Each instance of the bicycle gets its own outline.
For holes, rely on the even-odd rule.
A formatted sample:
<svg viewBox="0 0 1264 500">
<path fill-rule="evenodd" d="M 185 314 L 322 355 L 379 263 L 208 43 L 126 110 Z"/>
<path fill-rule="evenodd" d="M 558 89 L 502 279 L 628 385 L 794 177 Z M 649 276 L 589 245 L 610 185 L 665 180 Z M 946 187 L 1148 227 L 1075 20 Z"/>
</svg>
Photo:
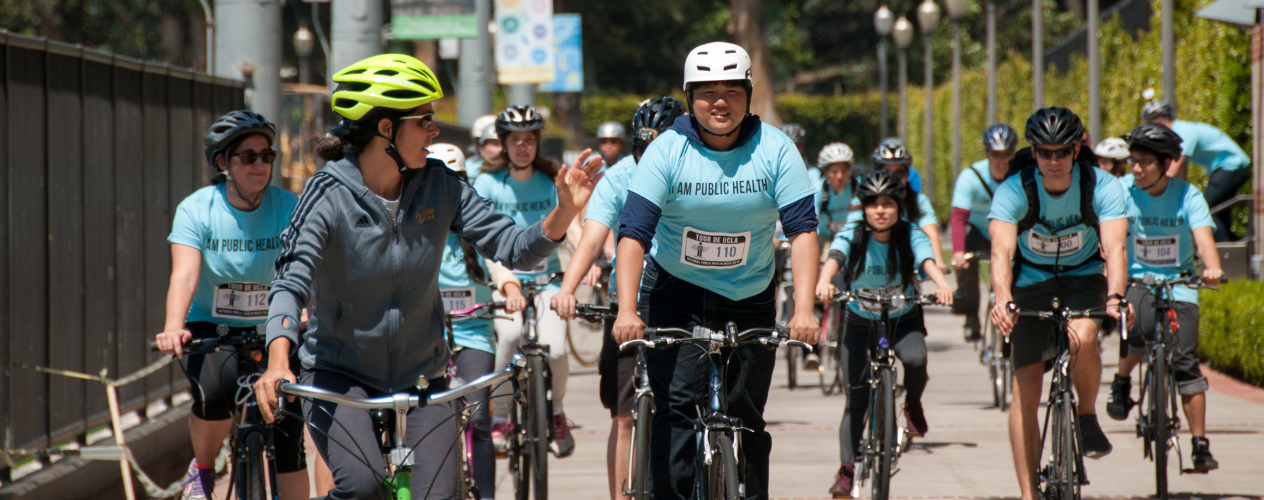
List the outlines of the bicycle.
<svg viewBox="0 0 1264 500">
<path fill-rule="evenodd" d="M 1004 348 L 1007 342 L 1000 333 L 992 322 L 985 319 L 983 323 L 984 333 L 981 340 L 983 344 L 979 350 L 980 362 L 988 368 L 993 406 L 1003 412 L 1008 410 L 1009 404 L 1009 396 L 1012 391 L 1012 380 L 1013 368 L 1009 358 L 1005 355 Z M 962 258 L 968 261 L 973 260 L 975 265 L 990 264 L 990 255 L 979 252 L 968 252 Z M 995 305 L 995 294 L 991 292 L 989 284 L 988 303 L 986 311 L 991 311 Z M 977 350 L 979 348 L 978 343 L 974 342 Z"/>
<path fill-rule="evenodd" d="M 836 302 L 831 301 L 826 304 L 825 313 L 821 322 L 821 342 L 819 346 L 819 353 L 820 363 L 818 367 L 818 373 L 820 380 L 819 387 L 825 396 L 843 392 L 843 385 L 844 375 L 840 361 L 841 351 L 841 339 L 846 335 L 847 323 L 850 311 Z"/>
<path fill-rule="evenodd" d="M 509 412 L 511 432 L 506 438 L 508 445 L 506 453 L 514 482 L 516 500 L 547 500 L 548 465 L 547 460 L 549 444 L 552 439 L 552 396 L 548 360 L 550 352 L 550 346 L 539 343 L 538 334 L 536 299 L 541 291 L 548 285 L 561 281 L 563 273 L 547 275 L 537 275 L 535 281 L 524 281 L 520 284 L 526 301 L 526 307 L 523 311 L 523 338 L 525 342 L 519 346 L 518 352 L 525 360 L 527 384 L 525 405 L 517 405 Z"/>
<path fill-rule="evenodd" d="M 889 320 L 890 311 L 904 307 L 905 302 L 911 302 L 919 306 L 938 304 L 937 297 L 933 295 L 915 296 L 879 294 L 856 291 L 839 292 L 833 302 L 838 303 L 860 300 L 865 301 L 878 308 L 880 317 L 876 332 L 881 332 L 879 336 L 871 335 L 868 341 L 869 376 L 862 382 L 870 387 L 870 400 L 866 414 L 866 432 L 859 444 L 860 465 L 856 470 L 852 491 L 857 492 L 864 486 L 864 482 L 872 475 L 872 500 L 886 500 L 890 494 L 890 479 L 897 471 L 898 460 L 912 440 L 905 429 L 897 426 L 895 404 L 898 390 L 896 380 L 894 343 L 892 338 L 894 327 Z M 852 383 L 848 389 L 860 386 Z"/>
<path fill-rule="evenodd" d="M 779 284 L 780 310 L 780 324 L 787 324 L 793 315 L 795 304 L 793 277 L 789 262 L 791 244 L 787 241 L 780 241 L 777 247 L 776 258 L 783 263 L 780 269 L 783 269 Z M 793 347 L 787 347 L 785 354 L 787 370 L 787 388 L 792 391 L 797 387 L 800 352 Z"/>
<path fill-rule="evenodd" d="M 729 321 L 723 331 L 714 331 L 698 325 L 691 329 L 646 327 L 644 331 L 645 339 L 626 342 L 621 345 L 621 349 L 636 347 L 663 349 L 682 344 L 696 345 L 706 350 L 708 386 L 707 403 L 700 416 L 697 437 L 699 461 L 696 474 L 694 498 L 713 500 L 737 500 L 743 496 L 744 486 L 737 465 L 743 462 L 739 430 L 743 429 L 741 420 L 727 415 L 728 388 L 724 374 L 727 362 L 723 351 L 727 348 L 730 354 L 738 348 L 757 345 L 773 350 L 784 343 L 811 351 L 812 347 L 805 343 L 788 339 L 789 330 L 783 327 L 750 329 L 738 332 L 735 323 Z"/>
<path fill-rule="evenodd" d="M 283 396 L 290 395 L 316 401 L 323 401 L 370 411 L 387 470 L 372 472 L 380 477 L 387 494 L 387 500 L 412 500 L 411 480 L 414 450 L 405 444 L 407 428 L 406 414 L 413 408 L 457 401 L 474 392 L 508 380 L 513 382 L 515 395 L 519 392 L 518 380 L 522 377 L 526 363 L 522 356 L 516 354 L 505 368 L 482 376 L 459 387 L 436 393 L 428 393 L 428 380 L 420 378 L 416 386 L 417 392 L 402 392 L 374 398 L 357 398 L 333 392 L 317 387 L 279 381 L 277 385 L 278 409 Z"/>
<path fill-rule="evenodd" d="M 604 306 L 610 303 L 609 298 L 610 279 L 613 271 L 613 265 L 604 259 L 604 255 L 599 255 L 596 264 L 601 271 L 601 273 L 597 283 L 591 287 L 592 292 L 591 297 L 592 305 L 597 306 Z M 599 361 L 599 356 L 594 358 L 586 359 L 581 356 L 573 340 L 573 336 L 568 333 L 567 340 L 570 354 L 581 367 L 591 367 L 596 366 Z"/>
<path fill-rule="evenodd" d="M 1171 346 L 1176 343 L 1175 336 L 1179 330 L 1179 322 L 1172 293 L 1173 286 L 1187 285 L 1193 288 L 1202 288 L 1202 279 L 1186 273 L 1177 278 L 1167 279 L 1147 274 L 1142 279 L 1130 278 L 1129 283 L 1134 286 L 1145 286 L 1154 295 L 1155 323 L 1153 336 L 1145 338 L 1146 354 L 1143 363 L 1143 383 L 1141 388 L 1136 427 L 1137 436 L 1144 439 L 1143 455 L 1155 463 L 1156 492 L 1158 499 L 1165 500 L 1169 497 L 1167 475 L 1169 452 L 1175 447 L 1178 461 L 1183 461 L 1177 435 L 1180 429 L 1179 406 L 1177 401 L 1175 372 L 1172 368 L 1172 355 Z M 1128 341 L 1127 329 L 1122 328 L 1121 341 Z M 1186 473 L 1181 462 L 1179 466 L 1181 473 Z"/>
<path fill-rule="evenodd" d="M 649 386 L 649 380 L 644 358 L 644 349 L 638 347 L 634 372 L 634 400 L 632 416 L 632 446 L 629 452 L 629 469 L 628 474 L 629 482 L 621 486 L 623 494 L 638 500 L 647 500 L 651 497 L 648 488 L 648 467 L 651 431 L 650 425 L 655 412 L 653 396 Z M 616 303 L 608 306 L 578 305 L 576 314 L 589 322 L 613 321 L 617 316 L 618 308 Z"/>
<path fill-rule="evenodd" d="M 236 422 L 230 450 L 233 461 L 228 498 L 232 498 L 235 491 L 239 500 L 261 500 L 277 498 L 278 493 L 275 489 L 277 484 L 272 425 L 263 420 L 253 388 L 255 382 L 262 373 L 261 355 L 264 351 L 266 338 L 262 324 L 257 327 L 235 328 L 219 325 L 216 330 L 219 337 L 193 340 L 183 346 L 182 355 L 205 355 L 220 351 L 232 353 L 238 364 L 238 373 L 242 374 L 238 379 Z M 156 343 L 150 342 L 151 351 L 158 351 Z"/>
<path fill-rule="evenodd" d="M 457 498 L 463 500 L 477 500 L 482 498 L 473 478 L 473 471 L 475 467 L 473 453 L 474 430 L 471 424 L 474 414 L 482 403 L 470 405 L 468 400 L 463 397 L 458 400 L 457 426 L 459 437 L 457 455 L 460 459 L 458 465 Z M 452 323 L 454 319 L 466 318 L 475 319 L 492 319 L 494 311 L 505 307 L 504 302 L 492 302 L 488 303 L 477 303 L 465 309 L 445 311 L 446 328 L 451 340 L 454 331 Z M 456 357 L 463 347 L 452 344 L 452 356 L 448 362 L 447 376 L 450 388 L 458 388 L 465 384 L 465 380 L 461 378 L 456 366 Z M 455 306 L 464 306 L 463 301 L 455 304 Z"/>
<path fill-rule="evenodd" d="M 1046 406 L 1046 413 L 1041 433 L 1041 449 L 1049 442 L 1050 455 L 1045 466 L 1037 471 L 1038 488 L 1043 498 L 1049 500 L 1078 500 L 1081 496 L 1081 487 L 1089 483 L 1084 467 L 1076 411 L 1076 403 L 1070 371 L 1071 355 L 1069 344 L 1071 320 L 1082 318 L 1095 318 L 1104 319 L 1109 316 L 1105 311 L 1075 310 L 1062 307 L 1060 300 L 1056 298 L 1051 301 L 1051 311 L 1021 311 L 1012 302 L 1006 307 L 1017 316 L 1056 320 L 1065 327 L 1064 335 L 1056 335 L 1058 356 L 1053 365 L 1053 374 Z M 1127 325 L 1126 309 L 1120 323 Z M 1121 309 L 1127 306 L 1121 303 Z"/>
</svg>

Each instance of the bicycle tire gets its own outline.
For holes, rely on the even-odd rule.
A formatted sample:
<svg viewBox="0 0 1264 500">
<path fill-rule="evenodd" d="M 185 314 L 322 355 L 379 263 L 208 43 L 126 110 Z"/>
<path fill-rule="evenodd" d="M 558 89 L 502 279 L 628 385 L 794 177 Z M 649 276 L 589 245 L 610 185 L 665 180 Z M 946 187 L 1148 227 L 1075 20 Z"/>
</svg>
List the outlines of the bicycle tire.
<svg viewBox="0 0 1264 500">
<path fill-rule="evenodd" d="M 1076 500 L 1078 496 L 1078 474 L 1075 468 L 1079 462 L 1076 453 L 1076 428 L 1074 422 L 1074 402 L 1068 397 L 1060 394 L 1048 410 L 1054 413 L 1052 420 L 1054 425 L 1050 467 L 1042 496 L 1049 500 Z"/>
<path fill-rule="evenodd" d="M 708 482 L 707 499 L 712 500 L 740 500 L 740 489 L 736 458 L 733 447 L 733 442 L 727 434 L 717 432 L 710 435 L 710 444 L 713 452 L 719 460 L 712 459 L 712 463 L 708 470 Z"/>
<path fill-rule="evenodd" d="M 526 419 L 526 407 L 514 400 L 511 407 L 510 414 L 511 433 L 506 438 L 508 442 L 506 453 L 513 483 L 515 500 L 528 500 L 530 488 L 530 462 L 527 456 L 526 444 L 523 438 L 525 431 L 524 423 Z"/>
<path fill-rule="evenodd" d="M 457 490 L 456 498 L 460 500 L 478 500 L 474 493 L 472 481 L 471 465 L 472 455 L 469 445 L 469 435 L 470 429 L 466 427 L 470 424 L 463 410 L 457 409 L 461 416 L 456 419 L 458 441 L 457 454 L 459 461 L 456 470 L 457 478 L 456 482 Z"/>
<path fill-rule="evenodd" d="M 1001 358 L 999 362 L 1001 366 L 1001 385 L 1000 410 L 1004 412 L 1008 411 L 1010 404 L 1009 396 L 1012 391 L 1013 370 L 1010 360 Z"/>
<path fill-rule="evenodd" d="M 550 417 L 548 410 L 546 372 L 547 366 L 543 356 L 532 356 L 527 359 L 528 369 L 528 396 L 529 400 L 526 438 L 527 442 L 527 456 L 529 460 L 529 472 L 534 500 L 547 500 L 548 468 L 547 460 L 549 444 Z"/>
<path fill-rule="evenodd" d="M 636 500 L 650 500 L 650 495 L 648 489 L 648 465 L 650 454 L 651 422 L 654 410 L 652 395 L 646 393 L 637 396 L 635 401 L 633 417 L 633 436 L 634 456 L 632 480 L 632 497 Z"/>
<path fill-rule="evenodd" d="M 1156 492 L 1158 500 L 1167 500 L 1168 496 L 1167 465 L 1168 465 L 1169 417 L 1167 413 L 1168 391 L 1170 390 L 1167 386 L 1168 372 L 1165 346 L 1161 343 L 1154 345 L 1154 357 L 1152 367 L 1152 391 L 1150 404 L 1151 410 L 1151 427 L 1153 431 L 1153 455 L 1156 478 Z"/>
<path fill-rule="evenodd" d="M 568 348 L 571 355 L 577 363 L 586 368 L 596 366 L 599 361 L 599 352 L 597 356 L 587 359 L 586 359 L 579 354 L 579 351 L 574 344 L 573 337 L 569 330 L 569 326 L 566 335 Z"/>
<path fill-rule="evenodd" d="M 832 303 L 826 310 L 822 323 L 822 330 L 823 334 L 820 342 L 818 374 L 820 391 L 826 396 L 831 395 L 835 389 L 834 382 L 830 379 L 834 370 L 834 354 L 831 339 L 834 339 L 837 328 L 835 307 Z"/>
<path fill-rule="evenodd" d="M 265 447 L 264 436 L 258 432 L 248 432 L 244 449 L 244 454 L 239 458 L 238 462 L 245 474 L 240 477 L 243 483 L 238 490 L 239 497 L 243 500 L 268 500 L 264 466 L 265 454 Z"/>
<path fill-rule="evenodd" d="M 797 384 L 797 362 L 798 348 L 793 346 L 786 346 L 785 353 L 787 365 L 787 386 L 789 390 L 794 390 Z"/>
<path fill-rule="evenodd" d="M 874 422 L 878 427 L 876 435 L 880 438 L 878 453 L 878 462 L 872 482 L 872 500 L 887 500 L 890 493 L 890 483 L 892 467 L 898 453 L 896 438 L 897 433 L 894 404 L 895 380 L 893 371 L 889 369 L 882 369 L 879 376 L 878 399 L 878 408 L 874 409 Z"/>
</svg>

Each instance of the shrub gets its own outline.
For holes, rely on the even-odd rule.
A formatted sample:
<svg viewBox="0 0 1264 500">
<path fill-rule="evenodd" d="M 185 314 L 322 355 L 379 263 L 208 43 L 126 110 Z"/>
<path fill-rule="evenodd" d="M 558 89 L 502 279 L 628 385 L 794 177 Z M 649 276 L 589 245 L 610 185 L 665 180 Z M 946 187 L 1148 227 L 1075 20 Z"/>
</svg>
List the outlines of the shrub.
<svg viewBox="0 0 1264 500">
<path fill-rule="evenodd" d="M 1254 385 L 1264 386 L 1264 281 L 1241 280 L 1223 284 L 1219 291 L 1203 290 L 1200 294 L 1200 337 L 1198 349 L 1198 357 L 1217 370 Z"/>
</svg>

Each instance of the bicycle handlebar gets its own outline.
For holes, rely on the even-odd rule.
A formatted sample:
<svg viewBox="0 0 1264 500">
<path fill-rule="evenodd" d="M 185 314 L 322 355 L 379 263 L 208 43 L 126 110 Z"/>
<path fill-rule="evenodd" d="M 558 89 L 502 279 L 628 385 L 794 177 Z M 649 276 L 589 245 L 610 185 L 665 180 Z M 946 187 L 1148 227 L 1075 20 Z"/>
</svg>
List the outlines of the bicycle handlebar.
<svg viewBox="0 0 1264 500">
<path fill-rule="evenodd" d="M 1096 318 L 1101 319 L 1108 318 L 1109 314 L 1105 311 L 1099 311 L 1091 309 L 1077 310 L 1073 310 L 1069 308 L 1059 308 L 1060 302 L 1055 299 L 1052 310 L 1038 310 L 1028 311 L 1020 310 L 1013 302 L 1007 303 L 1007 309 L 1012 313 L 1022 317 L 1033 317 L 1043 319 L 1047 319 L 1060 318 L 1065 319 Z M 1126 303 L 1121 301 L 1120 306 Z"/>
<path fill-rule="evenodd" d="M 831 300 L 837 302 L 852 302 L 856 300 L 864 300 L 876 302 L 883 305 L 887 305 L 891 302 L 898 300 L 902 300 L 919 305 L 939 305 L 937 295 L 892 295 L 888 296 L 857 291 L 838 291 Z"/>
<path fill-rule="evenodd" d="M 803 342 L 789 339 L 790 329 L 785 327 L 763 328 L 755 328 L 737 332 L 735 327 L 727 331 L 715 331 L 701 326 L 697 326 L 692 329 L 646 327 L 643 334 L 646 338 L 625 342 L 620 345 L 620 350 L 636 347 L 645 347 L 659 349 L 665 349 L 679 343 L 692 343 L 697 344 L 717 342 L 726 347 L 741 347 L 747 345 L 757 344 L 775 347 L 783 344 L 800 347 L 812 352 L 814 347 Z"/>
<path fill-rule="evenodd" d="M 317 387 L 291 383 L 277 382 L 277 408 L 280 408 L 280 399 L 286 395 L 297 396 L 326 401 L 338 404 L 367 410 L 378 409 L 387 409 L 403 411 L 413 407 L 450 402 L 512 377 L 519 378 L 525 371 L 525 359 L 519 354 L 515 354 L 508 365 L 504 369 L 484 375 L 457 388 L 437 393 L 427 394 L 424 403 L 418 394 L 403 392 L 375 398 L 356 398 L 333 392 Z"/>
<path fill-rule="evenodd" d="M 215 337 L 193 340 L 182 346 L 182 355 L 195 355 L 206 354 L 217 351 L 222 347 L 239 346 L 262 349 L 266 340 L 264 336 L 257 333 L 246 334 L 226 337 Z M 150 351 L 156 352 L 160 351 L 155 341 L 149 341 Z"/>
<path fill-rule="evenodd" d="M 596 323 L 608 318 L 616 318 L 618 311 L 617 303 L 606 306 L 602 306 L 587 304 L 580 304 L 576 306 L 576 315 L 590 322 Z"/>
<path fill-rule="evenodd" d="M 1173 286 L 1184 285 L 1194 289 L 1206 288 L 1211 289 L 1216 289 L 1215 287 L 1207 286 L 1201 276 L 1194 275 L 1188 272 L 1182 274 L 1176 278 L 1164 278 L 1149 274 L 1144 275 L 1142 278 L 1137 278 L 1129 277 L 1128 283 L 1143 286 L 1153 289 L 1169 286 Z"/>
<path fill-rule="evenodd" d="M 464 318 L 480 316 L 482 311 L 494 311 L 498 309 L 503 310 L 506 304 L 500 300 L 495 302 L 478 303 L 468 309 L 449 311 L 445 314 L 451 318 Z"/>
</svg>

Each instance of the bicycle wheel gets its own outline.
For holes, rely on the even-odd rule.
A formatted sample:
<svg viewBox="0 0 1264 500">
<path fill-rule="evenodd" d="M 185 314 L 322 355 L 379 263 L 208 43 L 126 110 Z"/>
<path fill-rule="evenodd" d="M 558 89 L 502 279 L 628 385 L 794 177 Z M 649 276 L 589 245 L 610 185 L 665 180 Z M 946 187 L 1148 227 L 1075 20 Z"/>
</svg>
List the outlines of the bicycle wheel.
<svg viewBox="0 0 1264 500">
<path fill-rule="evenodd" d="M 1168 390 L 1168 374 L 1165 346 L 1160 343 L 1155 345 L 1152 364 L 1150 406 L 1151 427 L 1153 431 L 1153 456 L 1155 467 L 1156 493 L 1159 500 L 1167 500 L 1168 494 L 1167 476 L 1168 442 L 1170 437 L 1169 418 L 1167 412 Z"/>
<path fill-rule="evenodd" d="M 818 355 L 820 359 L 818 369 L 819 387 L 825 397 L 834 393 L 835 387 L 832 378 L 836 362 L 833 356 L 837 320 L 835 307 L 831 304 L 827 309 L 822 321 L 822 336 Z"/>
<path fill-rule="evenodd" d="M 237 464 L 242 472 L 238 477 L 237 495 L 242 500 L 265 500 L 269 498 L 266 490 L 264 465 L 266 444 L 263 435 L 258 432 L 248 432 L 242 451 L 242 455 L 237 458 Z"/>
<path fill-rule="evenodd" d="M 636 500 L 648 500 L 650 496 L 648 490 L 648 467 L 651 435 L 650 426 L 653 414 L 653 399 L 649 393 L 637 395 L 634 407 L 633 420 L 633 464 L 631 496 Z"/>
<path fill-rule="evenodd" d="M 1063 395 L 1057 397 L 1055 403 L 1049 406 L 1048 411 L 1054 412 L 1053 423 L 1051 458 L 1044 488 L 1044 498 L 1051 500 L 1074 500 L 1078 498 L 1079 486 L 1078 474 L 1076 470 L 1078 462 L 1076 440 L 1077 429 L 1074 422 L 1074 405 L 1072 399 Z"/>
<path fill-rule="evenodd" d="M 707 496 L 708 500 L 739 500 L 739 478 L 737 468 L 737 462 L 731 438 L 725 434 L 717 432 L 710 435 L 710 443 L 713 455 L 713 460 L 707 472 L 708 482 Z"/>
<path fill-rule="evenodd" d="M 546 364 L 543 356 L 530 356 L 528 360 L 528 416 L 526 427 L 527 456 L 529 460 L 529 473 L 533 485 L 531 489 L 534 500 L 547 500 L 547 461 L 551 420 L 548 410 L 546 374 Z"/>
<path fill-rule="evenodd" d="M 506 454 L 515 492 L 514 496 L 515 500 L 528 500 L 530 488 L 530 461 L 526 444 L 524 439 L 527 408 L 515 400 L 510 402 L 511 406 L 510 415 L 511 432 L 506 438 L 508 442 Z"/>
<path fill-rule="evenodd" d="M 569 351 L 572 357 L 583 367 L 592 367 L 597 365 L 599 357 L 599 352 L 598 355 L 588 359 L 586 359 L 580 355 L 579 351 L 574 344 L 573 337 L 568 326 L 568 330 L 566 335 Z"/>
<path fill-rule="evenodd" d="M 879 382 L 877 408 L 871 409 L 874 413 L 874 419 L 871 425 L 876 424 L 877 428 L 875 434 L 879 439 L 877 454 L 878 461 L 872 483 L 872 500 L 887 500 L 890 492 L 890 482 L 892 467 L 898 453 L 896 438 L 897 433 L 894 403 L 895 383 L 894 373 L 890 368 L 881 369 Z"/>
<path fill-rule="evenodd" d="M 458 409 L 461 416 L 456 419 L 458 440 L 457 447 L 458 466 L 456 468 L 457 477 L 456 484 L 456 498 L 460 500 L 478 500 L 474 493 L 471 464 L 472 456 L 470 445 L 470 431 L 467 427 L 469 421 L 463 410 Z"/>
</svg>

